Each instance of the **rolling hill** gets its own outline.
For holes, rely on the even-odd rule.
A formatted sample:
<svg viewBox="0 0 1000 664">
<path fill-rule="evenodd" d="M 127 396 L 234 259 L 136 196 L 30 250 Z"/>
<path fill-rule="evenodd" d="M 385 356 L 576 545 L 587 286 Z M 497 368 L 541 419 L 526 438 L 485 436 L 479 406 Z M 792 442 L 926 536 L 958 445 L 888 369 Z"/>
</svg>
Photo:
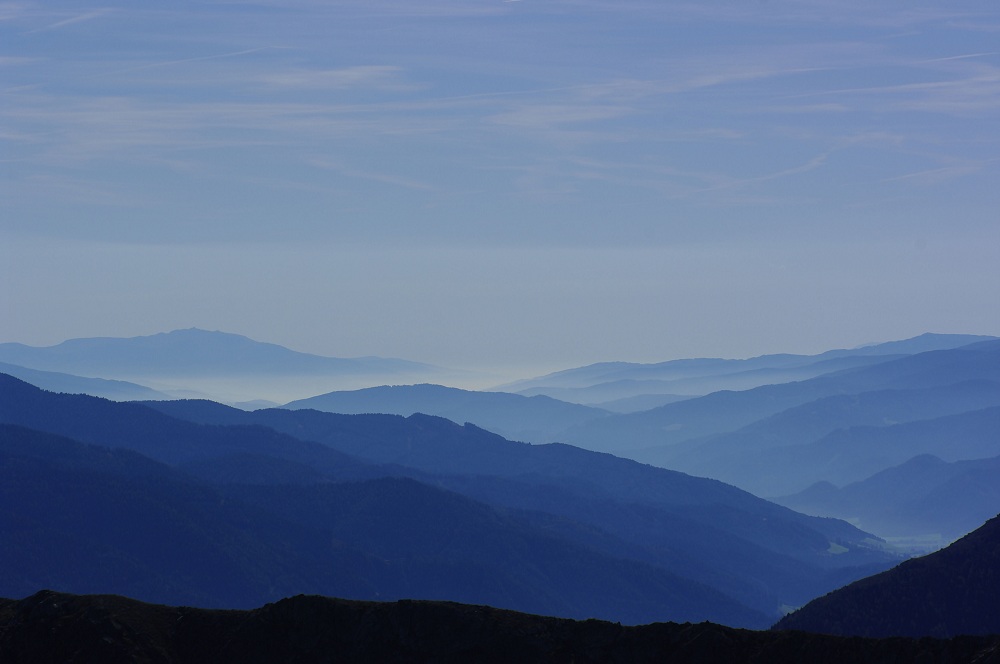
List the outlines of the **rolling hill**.
<svg viewBox="0 0 1000 664">
<path fill-rule="evenodd" d="M 510 393 L 473 391 L 428 384 L 384 386 L 351 391 L 337 391 L 288 403 L 282 407 L 293 410 L 312 409 L 333 413 L 352 414 L 381 413 L 407 416 L 417 413 L 440 416 L 460 424 L 469 422 L 510 439 L 528 442 L 554 442 L 562 431 L 572 426 L 580 426 L 609 414 L 604 410 L 556 400 L 546 396 L 526 397 Z"/>
<path fill-rule="evenodd" d="M 662 463 L 670 454 L 669 448 L 682 442 L 737 430 L 760 420 L 825 397 L 891 390 L 905 390 L 938 387 L 980 380 L 983 384 L 1000 382 L 1000 341 L 986 341 L 955 349 L 931 351 L 889 360 L 870 366 L 841 371 L 802 381 L 763 386 L 739 392 L 722 391 L 637 413 L 611 416 L 582 428 L 567 430 L 563 441 L 591 449 L 613 452 L 650 463 Z"/>
<path fill-rule="evenodd" d="M 798 605 L 819 594 L 896 562 L 871 537 L 841 521 L 806 517 L 726 485 L 563 445 L 530 445 L 512 442 L 473 426 L 462 426 L 431 416 L 337 415 L 312 411 L 266 410 L 249 413 L 209 402 L 117 403 L 85 396 L 46 393 L 13 378 L 0 376 L 0 417 L 2 421 L 99 445 L 131 449 L 212 486 L 284 486 L 290 492 L 335 482 L 408 478 L 502 510 L 517 510 L 525 527 L 544 529 L 566 546 L 579 547 L 633 569 L 646 569 L 651 576 L 680 574 L 684 580 L 732 597 L 762 615 L 775 614 L 781 604 Z M 240 504 L 253 503 L 263 488 L 238 496 Z M 319 508 L 301 503 L 293 513 L 310 514 Z M 391 522 L 391 512 L 379 517 Z M 291 520 L 292 511 L 280 518 Z"/>
<path fill-rule="evenodd" d="M 336 358 L 298 352 L 275 344 L 259 342 L 240 335 L 192 328 L 132 338 L 92 338 L 72 339 L 50 347 L 35 347 L 17 343 L 0 343 L 0 361 L 36 370 L 65 373 L 83 377 L 133 381 L 167 394 L 172 398 L 210 398 L 231 403 L 263 401 L 281 403 L 335 389 L 350 389 L 389 382 L 412 382 L 451 375 L 447 370 L 418 362 L 380 357 Z"/>
<path fill-rule="evenodd" d="M 207 607 L 243 608 L 301 593 L 325 594 L 358 599 L 444 598 L 574 617 L 603 617 L 632 623 L 689 616 L 743 625 L 757 624 L 764 617 L 711 588 L 648 565 L 611 558 L 545 532 L 514 514 L 505 514 L 464 497 L 408 479 L 387 477 L 361 482 L 255 486 L 249 491 L 204 482 L 130 451 L 90 445 L 5 424 L 0 429 L 0 527 L 5 536 L 0 553 L 0 594 L 21 595 L 47 586 L 77 592 L 127 593 L 150 601 L 183 603 Z"/>
<path fill-rule="evenodd" d="M 87 394 L 118 401 L 137 400 L 150 400 L 169 399 L 169 395 L 147 387 L 126 381 L 82 377 L 63 373 L 38 370 L 0 362 L 0 372 L 10 375 L 52 392 Z"/>
<path fill-rule="evenodd" d="M 975 529 L 986 520 L 1000 512 L 1000 456 L 948 463 L 931 454 L 922 454 L 864 479 L 839 488 L 827 482 L 820 482 L 797 494 L 774 499 L 779 503 L 804 513 L 841 518 L 888 538 L 947 543 Z"/>
<path fill-rule="evenodd" d="M 111 378 L 134 376 L 196 376 L 273 374 L 292 375 L 425 372 L 434 368 L 428 365 L 402 360 L 375 357 L 353 358 L 335 358 L 296 352 L 279 345 L 255 341 L 242 335 L 191 328 L 146 336 L 126 338 L 90 338 L 72 339 L 50 347 L 36 347 L 15 343 L 0 343 L 0 361 L 37 369 Z"/>
<path fill-rule="evenodd" d="M 836 371 L 879 363 L 886 360 L 928 351 L 950 349 L 996 338 L 981 335 L 925 334 L 911 339 L 871 345 L 847 350 L 833 350 L 815 355 L 774 354 L 745 359 L 700 358 L 675 360 L 649 364 L 606 362 L 562 371 L 501 386 L 495 389 L 529 395 L 543 394 L 567 401 L 596 405 L 608 401 L 650 394 L 672 394 L 696 396 L 724 390 L 745 390 L 764 385 L 803 380 Z"/>
</svg>

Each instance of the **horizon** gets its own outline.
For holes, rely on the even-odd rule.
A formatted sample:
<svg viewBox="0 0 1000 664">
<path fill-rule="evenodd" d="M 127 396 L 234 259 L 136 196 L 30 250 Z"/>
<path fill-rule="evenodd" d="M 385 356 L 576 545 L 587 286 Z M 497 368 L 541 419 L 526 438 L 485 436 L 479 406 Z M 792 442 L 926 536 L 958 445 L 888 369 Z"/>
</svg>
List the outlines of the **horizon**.
<svg viewBox="0 0 1000 664">
<path fill-rule="evenodd" d="M 346 374 L 334 383 L 329 375 L 318 379 L 302 375 L 288 384 L 288 376 L 247 382 L 247 378 L 217 377 L 185 377 L 178 382 L 161 378 L 150 381 L 135 377 L 140 384 L 169 392 L 188 390 L 202 398 L 232 402 L 254 401 L 262 399 L 279 403 L 295 400 L 330 391 L 351 391 L 376 387 L 428 384 L 477 391 L 500 391 L 517 383 L 590 366 L 610 364 L 646 365 L 687 360 L 749 360 L 776 354 L 812 356 L 831 351 L 852 350 L 935 335 L 965 335 L 999 337 L 972 332 L 924 332 L 912 337 L 879 341 L 852 346 L 832 346 L 813 353 L 768 353 L 739 357 L 712 355 L 667 358 L 652 362 L 633 362 L 622 360 L 604 360 L 577 365 L 545 368 L 525 366 L 451 366 L 428 364 L 425 372 L 415 371 L 409 374 L 373 374 L 354 376 Z M 199 332 L 244 338 L 258 344 L 275 345 L 290 351 L 334 359 L 362 359 L 373 358 L 408 361 L 415 361 L 410 358 L 373 355 L 349 357 L 309 352 L 267 339 L 257 339 L 238 332 L 191 327 L 160 331 L 148 335 L 122 336 L 76 337 L 47 345 L 36 345 L 0 340 L 0 344 L 12 343 L 39 349 L 51 349 L 68 342 L 87 340 L 126 340 L 156 337 L 185 332 Z"/>
<path fill-rule="evenodd" d="M 59 1 L 12 4 L 0 16 L 0 201 L 0 337 L 42 347 L 73 338 L 141 336 L 183 327 L 227 330 L 308 353 L 336 357 L 395 357 L 449 367 L 509 367 L 538 374 L 605 361 L 654 362 L 693 357 L 745 358 L 780 352 L 811 354 L 935 332 L 1000 335 L 1000 310 L 993 306 L 1000 282 L 1000 53 L 995 45 L 1000 8 L 983 0 L 945 8 L 930 3 L 891 9 L 850 0 L 704 5 L 636 2 L 468 2 L 437 0 L 415 7 L 379 0 L 362 3 L 182 3 L 161 8 Z"/>
</svg>

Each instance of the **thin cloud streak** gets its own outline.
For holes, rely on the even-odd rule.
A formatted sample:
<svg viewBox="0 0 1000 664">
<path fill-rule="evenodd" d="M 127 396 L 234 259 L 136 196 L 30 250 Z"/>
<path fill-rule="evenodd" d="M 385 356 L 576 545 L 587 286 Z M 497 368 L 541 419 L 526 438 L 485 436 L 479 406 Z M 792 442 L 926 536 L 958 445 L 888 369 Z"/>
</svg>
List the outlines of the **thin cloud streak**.
<svg viewBox="0 0 1000 664">
<path fill-rule="evenodd" d="M 313 159 L 308 163 L 322 169 L 332 171 L 350 178 L 362 179 L 403 188 L 424 191 L 433 191 L 437 188 L 427 183 L 405 178 L 391 176 L 380 173 L 362 171 L 325 159 Z"/>
<path fill-rule="evenodd" d="M 20 34 L 29 35 L 56 30 L 79 23 L 92 20 L 108 14 L 111 10 L 107 9 L 100 9 L 93 11 L 67 18 L 36 29 L 25 31 Z"/>
<path fill-rule="evenodd" d="M 119 74 L 171 66 L 196 62 L 232 58 L 268 50 L 283 48 L 275 46 L 263 46 L 225 53 L 162 61 L 110 70 L 99 75 L 104 76 L 113 76 Z"/>
</svg>

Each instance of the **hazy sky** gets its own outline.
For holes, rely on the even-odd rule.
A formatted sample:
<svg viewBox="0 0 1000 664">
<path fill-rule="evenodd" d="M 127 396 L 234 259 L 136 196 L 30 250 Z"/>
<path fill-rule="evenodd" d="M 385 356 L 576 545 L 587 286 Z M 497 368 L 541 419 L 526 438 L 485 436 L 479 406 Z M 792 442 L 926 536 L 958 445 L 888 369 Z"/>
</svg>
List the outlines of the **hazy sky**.
<svg viewBox="0 0 1000 664">
<path fill-rule="evenodd" d="M 0 340 L 46 345 L 81 336 L 133 336 L 192 326 L 235 332 L 301 350 L 337 356 L 384 355 L 454 366 L 507 365 L 541 370 L 609 360 L 655 361 L 688 356 L 746 356 L 778 351 L 811 352 L 938 331 L 1000 334 L 1000 11 L 997 0 L 966 2 L 515 0 L 412 0 L 102 3 L 27 0 L 0 4 Z"/>
</svg>

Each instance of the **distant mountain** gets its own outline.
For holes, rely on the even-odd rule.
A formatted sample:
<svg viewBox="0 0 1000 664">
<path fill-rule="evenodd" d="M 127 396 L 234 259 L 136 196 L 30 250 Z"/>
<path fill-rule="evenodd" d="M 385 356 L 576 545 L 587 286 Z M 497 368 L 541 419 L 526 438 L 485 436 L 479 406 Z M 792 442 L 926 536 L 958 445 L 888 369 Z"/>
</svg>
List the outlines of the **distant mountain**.
<svg viewBox="0 0 1000 664">
<path fill-rule="evenodd" d="M 581 425 L 608 415 L 605 410 L 559 401 L 546 396 L 528 397 L 508 393 L 471 391 L 429 384 L 375 387 L 352 391 L 338 391 L 291 402 L 282 407 L 293 410 L 313 409 L 327 412 L 349 414 L 383 413 L 407 416 L 417 413 L 440 416 L 461 424 L 469 422 L 513 440 L 532 442 L 552 442 L 558 439 L 558 434 L 569 427 Z"/>
<path fill-rule="evenodd" d="M 637 458 L 694 474 L 713 477 L 765 496 L 781 495 L 786 487 L 804 488 L 814 481 L 825 480 L 840 484 L 844 477 L 827 473 L 828 466 L 818 458 L 823 454 L 819 450 L 799 468 L 790 461 L 806 454 L 806 447 L 826 437 L 837 438 L 843 430 L 864 431 L 873 447 L 859 451 L 860 459 L 881 453 L 880 437 L 884 433 L 889 441 L 898 435 L 892 426 L 967 412 L 1000 405 L 1000 381 L 973 380 L 954 384 L 916 389 L 897 389 L 828 396 L 793 407 L 730 432 L 683 442 L 672 446 L 636 453 Z M 904 441 L 894 458 L 901 462 L 912 456 L 931 450 L 907 445 Z M 940 436 L 948 436 L 948 428 L 936 427 Z M 916 425 L 902 429 L 908 432 L 925 425 Z M 949 420 L 947 426 L 958 426 L 957 420 Z M 876 472 L 887 466 L 876 467 L 871 472 Z"/>
<path fill-rule="evenodd" d="M 634 396 L 614 399 L 591 404 L 593 407 L 600 408 L 615 413 L 630 413 L 648 410 L 679 401 L 692 398 L 688 395 L 660 394 L 642 394 Z"/>
<path fill-rule="evenodd" d="M 642 364 L 618 362 L 601 363 L 508 384 L 495 389 L 529 395 L 545 394 L 566 401 L 591 404 L 647 394 L 703 395 L 722 390 L 745 390 L 764 385 L 803 380 L 835 371 L 878 363 L 887 359 L 934 350 L 950 349 L 997 338 L 979 335 L 926 334 L 907 340 L 890 342 L 846 350 L 832 350 L 816 355 L 775 354 L 740 360 L 708 358 L 675 360 L 652 364 Z"/>
<path fill-rule="evenodd" d="M 300 353 L 275 344 L 259 342 L 240 335 L 193 328 L 146 336 L 128 338 L 92 338 L 72 339 L 51 347 L 34 347 L 16 343 L 0 343 L 0 361 L 37 369 L 103 377 L 252 375 L 259 374 L 306 375 L 334 373 L 364 373 L 425 372 L 435 369 L 429 365 L 402 360 L 371 357 L 343 359 Z"/>
<path fill-rule="evenodd" d="M 1000 382 L 1000 341 L 989 341 L 949 350 L 931 351 L 889 360 L 874 365 L 839 371 L 802 381 L 763 386 L 739 392 L 723 391 L 674 403 L 644 412 L 612 416 L 583 427 L 567 430 L 562 438 L 567 442 L 591 449 L 616 453 L 652 463 L 660 463 L 663 456 L 670 457 L 669 450 L 658 452 L 657 447 L 667 448 L 683 441 L 736 430 L 759 420 L 824 397 L 894 389 L 913 389 L 935 387 L 970 381 Z"/>
<path fill-rule="evenodd" d="M 866 479 L 838 488 L 827 482 L 820 482 L 797 494 L 774 500 L 779 503 L 804 513 L 841 518 L 885 537 L 951 541 L 971 531 L 1000 511 L 1000 455 L 989 458 L 948 463 L 933 455 L 921 454 L 903 463 L 877 473 Z"/>
<path fill-rule="evenodd" d="M 741 456 L 737 460 L 742 466 L 728 466 L 727 472 L 718 472 L 719 479 L 734 481 L 734 475 L 738 476 L 739 483 L 762 495 L 777 496 L 799 491 L 819 481 L 826 481 L 839 486 L 864 479 L 882 470 L 902 463 L 918 455 L 929 454 L 951 461 L 988 458 L 1000 454 L 1000 406 L 963 413 L 882 427 L 862 426 L 836 430 L 809 444 L 772 448 Z"/>
<path fill-rule="evenodd" d="M 845 351 L 831 351 L 832 354 L 842 354 L 857 355 L 868 354 L 883 355 L 902 354 L 909 355 L 941 350 L 949 350 L 967 346 L 977 343 L 996 341 L 998 337 L 989 335 L 947 334 L 926 333 L 909 339 L 869 344 Z"/>
<path fill-rule="evenodd" d="M 781 630 L 800 630 L 830 634 L 876 637 L 900 636 L 945 638 L 958 635 L 1000 634 L 1000 614 L 997 610 L 997 599 L 1000 595 L 1000 517 L 994 517 L 983 526 L 941 551 L 905 562 L 891 570 L 856 582 L 815 600 L 779 621 L 774 628 Z"/>
<path fill-rule="evenodd" d="M 346 389 L 390 382 L 416 382 L 445 376 L 445 370 L 421 363 L 380 357 L 336 358 L 297 352 L 275 344 L 258 342 L 240 335 L 192 328 L 147 336 L 127 338 L 94 338 L 74 339 L 49 347 L 32 347 L 17 343 L 0 343 L 0 361 L 37 370 L 60 372 L 82 376 L 133 381 L 152 387 L 175 398 L 209 398 L 232 403 L 264 400 L 279 403 L 333 389 Z"/>
<path fill-rule="evenodd" d="M 99 595 L 84 596 L 42 591 L 20 600 L 0 600 L 0 660 L 14 662 L 102 662 L 106 664 L 131 664 L 135 662 L 185 662 L 189 664 L 300 662 L 404 662 L 570 663 L 624 662 L 670 664 L 748 664 L 756 662 L 832 664 L 846 662 L 948 662 L 952 664 L 997 664 L 1000 660 L 1000 640 L 996 637 L 966 637 L 947 640 L 923 639 L 857 639 L 802 633 L 758 632 L 728 628 L 709 623 L 689 624 L 663 623 L 632 627 L 608 622 L 556 619 L 486 607 L 435 601 L 364 602 L 313 596 L 296 596 L 250 611 L 221 611 L 147 604 L 119 596 Z"/>
<path fill-rule="evenodd" d="M 207 427 L 174 418 L 135 402 L 120 403 L 84 395 L 50 393 L 0 373 L 0 422 L 65 436 L 82 442 L 129 449 L 166 464 L 182 464 L 238 454 L 252 454 L 281 458 L 303 464 L 338 479 L 360 479 L 374 477 L 365 463 L 318 443 L 311 443 L 258 426 Z"/>
<path fill-rule="evenodd" d="M 829 359 L 800 365 L 786 364 L 791 356 L 767 356 L 784 361 L 773 367 L 763 367 L 727 373 L 689 376 L 667 380 L 647 379 L 623 379 L 605 382 L 585 387 L 537 387 L 516 392 L 525 395 L 546 395 L 572 402 L 594 405 L 607 401 L 619 401 L 629 398 L 649 397 L 656 395 L 677 395 L 689 397 L 704 395 L 722 390 L 741 391 L 761 386 L 798 381 L 846 369 L 876 364 L 905 355 L 862 355 Z M 749 360 L 725 360 L 724 362 L 746 362 Z M 704 360 L 709 364 L 714 361 Z"/>
<path fill-rule="evenodd" d="M 86 394 L 118 401 L 137 400 L 154 400 L 169 399 L 170 395 L 137 384 L 124 381 L 95 378 L 88 378 L 62 373 L 36 370 L 0 362 L 0 372 L 16 377 L 48 391 L 56 392 Z"/>
</svg>

